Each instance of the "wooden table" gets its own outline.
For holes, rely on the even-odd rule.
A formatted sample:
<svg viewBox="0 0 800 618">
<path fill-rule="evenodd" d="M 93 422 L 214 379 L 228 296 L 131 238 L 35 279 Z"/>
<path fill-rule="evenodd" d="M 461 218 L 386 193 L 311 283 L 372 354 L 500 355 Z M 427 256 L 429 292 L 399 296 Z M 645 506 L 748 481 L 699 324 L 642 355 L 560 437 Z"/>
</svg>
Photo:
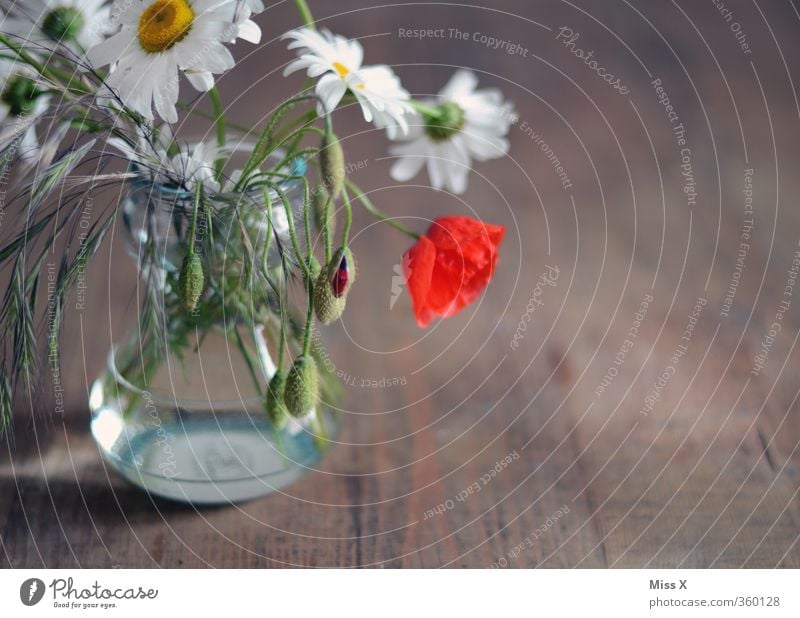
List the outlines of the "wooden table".
<svg viewBox="0 0 800 618">
<path fill-rule="evenodd" d="M 350 0 L 326 24 L 348 35 L 382 35 L 364 40 L 369 62 L 392 62 L 410 89 L 421 94 L 437 91 L 454 66 L 469 66 L 515 101 L 521 119 L 511 132 L 512 158 L 479 165 L 464 201 L 420 187 L 396 187 L 388 181 L 385 139 L 377 132 L 366 132 L 355 111 L 342 112 L 338 126 L 359 180 L 382 208 L 422 231 L 428 218 L 456 211 L 508 226 L 498 274 L 478 306 L 423 333 L 414 325 L 405 296 L 390 310 L 393 270 L 408 242 L 358 214 L 353 247 L 362 267 L 343 322 L 324 331 L 338 367 L 354 379 L 345 387 L 343 435 L 321 467 L 279 495 L 240 505 L 200 509 L 149 498 L 105 468 L 87 431 L 86 385 L 100 370 L 110 340 L 120 336 L 134 274 L 117 240 L 92 267 L 89 309 L 71 318 L 65 345 L 75 360 L 65 365 L 67 414 L 54 417 L 48 405 L 18 409 L 14 442 L 0 454 L 0 564 L 16 567 L 351 567 L 800 567 L 800 383 L 800 287 L 789 284 L 800 235 L 798 140 L 800 111 L 793 87 L 800 79 L 800 23 L 795 2 L 730 2 L 739 32 L 710 3 L 678 2 L 498 2 L 485 9 L 428 2 L 374 9 Z M 274 79 L 253 79 L 289 58 L 272 38 L 292 23 L 291 7 L 283 4 L 261 19 L 267 48 L 245 58 L 223 82 L 227 93 L 253 85 L 236 114 L 253 122 L 278 99 Z M 421 41 L 398 35 L 398 28 L 456 28 L 468 35 Z M 622 95 L 574 53 L 589 50 L 630 92 Z M 519 44 L 527 52 L 488 48 L 484 35 Z M 655 81 L 659 79 L 679 121 L 671 120 Z M 383 377 L 402 378 L 400 387 L 367 386 Z M 752 231 L 743 189 L 753 182 Z M 579 34 L 569 47 L 558 35 L 562 25 Z M 571 186 L 557 172 L 552 157 L 557 157 Z M 768 342 L 763 368 L 754 359 Z M 781 330 L 765 343 L 774 322 Z M 681 123 L 687 144 L 678 144 Z"/>
</svg>

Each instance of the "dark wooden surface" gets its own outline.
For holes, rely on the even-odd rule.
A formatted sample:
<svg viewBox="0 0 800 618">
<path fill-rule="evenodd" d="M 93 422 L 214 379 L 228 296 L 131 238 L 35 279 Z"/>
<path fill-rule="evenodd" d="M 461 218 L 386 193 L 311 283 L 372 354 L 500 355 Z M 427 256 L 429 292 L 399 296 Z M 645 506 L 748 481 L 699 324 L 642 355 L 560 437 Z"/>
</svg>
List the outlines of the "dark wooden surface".
<svg viewBox="0 0 800 618">
<path fill-rule="evenodd" d="M 793 87 L 800 81 L 800 18 L 792 2 L 728 2 L 753 52 L 746 54 L 713 4 L 688 2 L 498 2 L 487 8 L 426 3 L 380 8 L 356 1 L 336 3 L 344 14 L 325 22 L 347 35 L 380 35 L 365 40 L 368 61 L 393 63 L 411 91 L 435 92 L 455 66 L 470 66 L 517 103 L 521 124 L 511 131 L 511 158 L 479 166 L 464 201 L 420 187 L 394 187 L 388 180 L 385 140 L 345 111 L 338 124 L 351 160 L 367 162 L 353 175 L 383 208 L 421 231 L 430 217 L 452 212 L 470 213 L 509 226 L 498 275 L 478 306 L 424 333 L 415 328 L 406 297 L 389 311 L 393 272 L 407 241 L 358 215 L 354 247 L 362 268 L 343 323 L 324 332 L 336 364 L 357 382 L 345 388 L 345 432 L 322 466 L 280 495 L 240 505 L 197 509 L 148 498 L 105 468 L 87 432 L 86 385 L 100 370 L 110 340 L 119 338 L 130 313 L 132 270 L 116 239 L 90 271 L 89 308 L 70 317 L 67 412 L 62 418 L 45 405 L 17 413 L 14 443 L 0 453 L 0 565 L 18 567 L 283 567 L 287 566 L 486 567 L 499 561 L 511 567 L 800 567 L 800 408 L 798 404 L 800 287 L 783 297 L 800 236 L 798 165 L 800 111 Z M 235 107 L 237 116 L 255 124 L 285 85 L 277 77 L 255 78 L 287 61 L 281 45 L 271 40 L 291 23 L 290 7 L 283 4 L 259 19 L 266 33 L 264 48 L 248 57 L 223 82 L 227 92 L 253 88 Z M 422 43 L 397 37 L 397 27 L 458 28 L 516 42 L 528 48 L 527 58 L 490 50 L 475 41 L 439 40 Z M 687 204 L 679 149 L 651 82 L 661 78 L 687 132 L 698 203 Z M 619 96 L 555 39 L 555 30 L 566 24 L 581 35 L 577 47 L 590 50 L 631 89 Z M 754 222 L 739 285 L 727 318 L 720 311 L 738 260 L 744 214 L 744 171 L 753 168 Z M 686 348 L 651 411 L 641 414 L 647 396 L 674 356 L 698 297 L 707 300 Z M 516 351 L 510 345 L 546 265 L 560 268 L 556 286 L 546 286 Z M 542 134 L 569 174 L 573 186 L 565 191 L 546 156 L 522 129 L 522 121 Z M 759 376 L 750 375 L 755 358 L 783 299 L 791 301 Z M 653 295 L 644 322 L 620 366 L 614 364 L 644 296 Z M 509 453 L 518 456 L 477 493 L 467 490 Z M 368 389 L 360 382 L 403 377 L 404 386 Z M 607 391 L 595 394 L 610 366 L 619 369 Z M 454 507 L 426 519 L 426 512 L 451 500 Z M 317 1 L 322 17 L 334 9 Z"/>
</svg>

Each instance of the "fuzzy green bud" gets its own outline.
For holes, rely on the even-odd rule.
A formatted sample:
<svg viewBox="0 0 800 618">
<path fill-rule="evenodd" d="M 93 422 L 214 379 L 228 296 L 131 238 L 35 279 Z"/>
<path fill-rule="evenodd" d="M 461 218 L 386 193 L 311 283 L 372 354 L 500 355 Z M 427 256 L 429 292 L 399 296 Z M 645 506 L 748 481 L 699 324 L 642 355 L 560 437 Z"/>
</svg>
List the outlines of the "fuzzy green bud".
<svg viewBox="0 0 800 618">
<path fill-rule="evenodd" d="M 267 414 L 275 429 L 279 430 L 284 428 L 288 420 L 289 413 L 284 400 L 286 377 L 282 371 L 277 370 L 274 374 L 268 385 L 265 397 L 265 407 Z"/>
<path fill-rule="evenodd" d="M 328 274 L 329 270 L 327 267 L 319 276 L 314 287 L 314 309 L 317 317 L 322 324 L 329 324 L 339 319 L 344 311 L 346 303 L 346 296 L 336 297 L 333 292 L 333 288 L 331 280 Z"/>
<path fill-rule="evenodd" d="M 464 124 L 465 116 L 463 109 L 456 103 L 448 101 L 443 103 L 436 108 L 436 114 L 425 117 L 425 133 L 434 141 L 444 141 L 449 139 L 461 130 Z"/>
<path fill-rule="evenodd" d="M 179 288 L 181 301 L 185 309 L 191 312 L 195 310 L 204 288 L 204 275 L 201 260 L 197 254 L 193 253 L 185 255 L 179 277 Z"/>
<path fill-rule="evenodd" d="M 42 29 L 46 35 L 56 42 L 67 42 L 75 39 L 79 35 L 85 24 L 85 20 L 82 13 L 79 9 L 68 6 L 61 6 L 52 10 L 47 14 L 42 23 Z"/>
<path fill-rule="evenodd" d="M 29 77 L 20 74 L 9 77 L 6 81 L 1 95 L 0 93 L 0 100 L 8 106 L 8 114 L 13 117 L 26 116 L 34 111 L 36 99 L 40 93 L 34 81 Z"/>
<path fill-rule="evenodd" d="M 330 195 L 335 199 L 339 196 L 344 186 L 345 174 L 344 153 L 338 138 L 332 133 L 327 133 L 323 139 L 320 154 L 320 164 L 323 182 Z"/>
<path fill-rule="evenodd" d="M 284 402 L 289 413 L 296 418 L 304 417 L 312 411 L 317 401 L 319 384 L 318 369 L 313 357 L 306 355 L 300 355 L 296 359 L 287 377 L 284 392 Z"/>
</svg>

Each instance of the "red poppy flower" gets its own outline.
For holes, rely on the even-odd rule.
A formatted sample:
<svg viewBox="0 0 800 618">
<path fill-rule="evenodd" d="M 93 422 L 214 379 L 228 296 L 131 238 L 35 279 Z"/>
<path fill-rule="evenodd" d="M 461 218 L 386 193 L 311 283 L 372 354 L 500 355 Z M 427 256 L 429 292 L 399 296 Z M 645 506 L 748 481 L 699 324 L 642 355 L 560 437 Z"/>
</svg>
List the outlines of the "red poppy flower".
<svg viewBox="0 0 800 618">
<path fill-rule="evenodd" d="M 492 277 L 498 258 L 498 250 L 505 233 L 505 226 L 489 224 L 462 216 L 436 218 L 426 233 L 403 255 L 403 270 L 411 296 L 416 320 L 421 327 L 426 327 L 435 316 L 447 317 L 455 315 L 479 296 Z"/>
</svg>

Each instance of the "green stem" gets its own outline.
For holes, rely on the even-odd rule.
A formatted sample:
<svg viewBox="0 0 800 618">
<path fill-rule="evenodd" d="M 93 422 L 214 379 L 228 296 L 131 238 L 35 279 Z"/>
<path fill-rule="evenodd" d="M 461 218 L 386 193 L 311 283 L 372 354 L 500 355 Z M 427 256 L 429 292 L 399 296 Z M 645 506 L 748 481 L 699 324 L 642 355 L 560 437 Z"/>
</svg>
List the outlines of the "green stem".
<svg viewBox="0 0 800 618">
<path fill-rule="evenodd" d="M 401 224 L 397 222 L 384 213 L 378 210 L 365 194 L 350 180 L 345 180 L 345 186 L 350 188 L 355 194 L 356 198 L 368 212 L 380 220 L 388 224 L 411 237 L 418 240 L 420 235 L 410 230 Z"/>
<path fill-rule="evenodd" d="M 217 145 L 220 149 L 221 155 L 221 149 L 225 147 L 226 143 L 226 130 L 224 114 L 224 107 L 216 85 L 209 90 L 209 96 L 212 104 L 216 134 Z M 220 156 L 215 162 L 216 179 L 218 183 L 222 176 L 224 164 L 224 158 Z"/>
<path fill-rule="evenodd" d="M 408 102 L 409 105 L 419 112 L 424 116 L 428 116 L 437 117 L 443 113 L 442 110 L 424 103 L 411 99 Z"/>
<path fill-rule="evenodd" d="M 208 120 L 215 121 L 216 119 L 216 115 L 199 109 L 194 105 L 186 105 L 188 104 L 177 102 L 176 107 L 181 110 Z M 246 127 L 242 125 L 225 120 L 226 128 L 230 128 L 247 135 L 255 133 L 255 129 Z"/>
<path fill-rule="evenodd" d="M 310 351 L 311 339 L 311 335 L 313 328 L 313 313 L 314 309 L 313 294 L 313 288 L 314 282 L 311 276 L 310 266 L 313 255 L 313 248 L 311 238 L 310 212 L 311 208 L 309 185 L 308 181 L 304 177 L 304 222 L 307 250 L 308 275 L 307 282 L 308 304 L 303 345 L 303 354 L 308 355 Z"/>
<path fill-rule="evenodd" d="M 257 140 L 253 150 L 243 168 L 241 177 L 235 186 L 233 191 L 238 191 L 247 184 L 250 174 L 261 165 L 271 151 L 271 146 L 274 142 L 272 138 L 272 133 L 283 115 L 290 108 L 304 101 L 314 100 L 314 96 L 302 95 L 294 97 L 282 103 L 277 107 Z"/>
<path fill-rule="evenodd" d="M 342 192 L 344 208 L 345 210 L 345 222 L 342 237 L 342 246 L 347 248 L 349 241 L 349 237 L 352 224 L 352 207 L 347 188 L 345 185 Z"/>
<path fill-rule="evenodd" d="M 198 180 L 196 182 L 193 212 L 190 235 L 190 240 L 188 252 L 190 257 L 194 255 L 195 251 L 195 239 L 198 214 L 201 201 L 202 188 L 202 182 Z"/>
<path fill-rule="evenodd" d="M 333 197 L 328 193 L 326 199 L 323 209 L 322 217 L 323 227 L 323 233 L 325 248 L 325 263 L 326 267 L 330 263 L 332 256 L 332 243 L 329 212 L 333 204 Z M 319 186 L 317 191 L 322 191 L 323 187 Z"/>
<path fill-rule="evenodd" d="M 308 6 L 307 2 L 304 0 L 295 0 L 295 4 L 301 16 L 306 27 L 314 29 L 316 28 L 314 19 Z"/>
<path fill-rule="evenodd" d="M 309 281 L 311 277 L 309 266 L 303 256 L 297 238 L 294 220 L 294 214 L 287 196 L 276 183 L 267 182 L 267 185 L 271 187 L 278 195 L 282 202 L 285 210 L 291 243 L 297 260 L 303 270 L 303 273 Z"/>
<path fill-rule="evenodd" d="M 251 356 L 245 345 L 237 326 L 234 326 L 233 329 L 235 341 L 244 359 L 247 366 L 255 387 L 260 397 L 264 396 L 261 389 L 261 384 L 256 373 L 254 364 Z"/>
</svg>

